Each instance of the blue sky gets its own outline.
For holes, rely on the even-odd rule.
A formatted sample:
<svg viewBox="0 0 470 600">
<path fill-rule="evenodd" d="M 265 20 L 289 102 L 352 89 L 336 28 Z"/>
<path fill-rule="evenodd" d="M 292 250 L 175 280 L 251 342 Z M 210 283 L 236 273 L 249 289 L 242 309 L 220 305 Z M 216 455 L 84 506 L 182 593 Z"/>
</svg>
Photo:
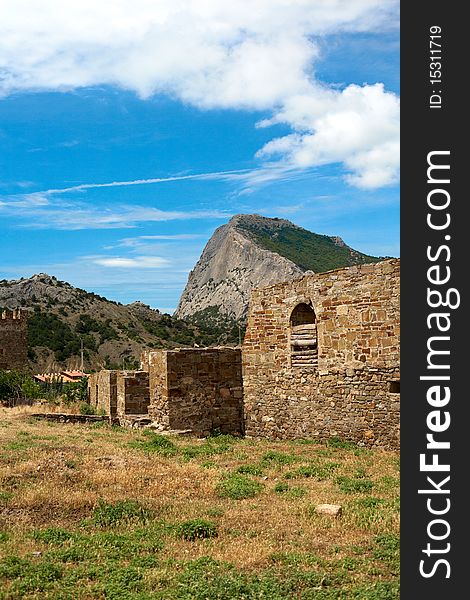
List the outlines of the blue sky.
<svg viewBox="0 0 470 600">
<path fill-rule="evenodd" d="M 123 303 L 139 300 L 172 313 L 190 272 L 214 229 L 239 212 L 286 218 L 314 232 L 340 236 L 353 248 L 376 255 L 399 255 L 398 119 L 399 85 L 398 7 L 396 3 L 361 0 L 320 2 L 257 0 L 249 4 L 259 9 L 248 15 L 240 0 L 223 7 L 213 0 L 202 3 L 180 0 L 176 2 L 136 0 L 131 9 L 126 2 L 104 0 L 98 7 L 86 0 L 82 12 L 72 3 L 66 12 L 56 0 L 42 0 L 29 19 L 20 19 L 22 0 L 8 1 L 0 7 L 0 210 L 0 278 L 20 278 L 42 271 Z"/>
</svg>

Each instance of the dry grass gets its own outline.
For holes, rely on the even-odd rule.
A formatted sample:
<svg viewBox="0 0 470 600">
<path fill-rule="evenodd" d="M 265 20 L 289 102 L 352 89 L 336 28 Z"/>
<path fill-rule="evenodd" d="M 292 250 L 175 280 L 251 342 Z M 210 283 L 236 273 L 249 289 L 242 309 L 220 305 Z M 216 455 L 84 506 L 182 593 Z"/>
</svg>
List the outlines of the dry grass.
<svg viewBox="0 0 470 600">
<path fill-rule="evenodd" d="M 29 562 L 24 575 L 15 576 L 15 568 L 3 567 L 4 598 L 131 598 L 135 599 L 160 598 L 346 598 L 369 599 L 398 598 L 397 545 L 399 527 L 398 486 L 398 457 L 396 453 L 330 446 L 326 444 L 220 439 L 206 441 L 184 438 L 172 439 L 176 449 L 172 456 L 145 451 L 147 438 L 140 431 L 119 429 L 98 425 L 58 424 L 29 419 L 30 408 L 0 410 L 0 551 L 7 563 L 17 556 Z M 103 529 L 91 520 L 101 502 L 109 505 L 128 500 L 135 501 L 153 515 L 145 522 L 124 521 Z M 219 483 L 243 465 L 255 465 L 262 475 L 241 475 L 262 485 L 262 490 L 253 497 L 234 499 L 219 496 Z M 131 544 L 117 556 L 96 546 L 103 535 L 136 535 L 143 529 L 146 537 L 157 536 L 161 542 L 158 550 Z M 217 527 L 217 537 L 187 541 L 174 534 L 176 526 L 189 519 L 211 520 Z M 78 537 L 64 544 L 47 544 L 33 533 L 59 527 Z M 317 516 L 313 508 L 320 503 L 342 504 L 344 513 L 341 519 Z M 63 548 L 86 553 L 80 562 L 63 560 Z M 45 563 L 60 564 L 60 573 L 42 575 Z M 282 481 L 289 485 L 278 492 L 273 488 Z M 314 466 L 311 475 L 304 468 Z"/>
</svg>

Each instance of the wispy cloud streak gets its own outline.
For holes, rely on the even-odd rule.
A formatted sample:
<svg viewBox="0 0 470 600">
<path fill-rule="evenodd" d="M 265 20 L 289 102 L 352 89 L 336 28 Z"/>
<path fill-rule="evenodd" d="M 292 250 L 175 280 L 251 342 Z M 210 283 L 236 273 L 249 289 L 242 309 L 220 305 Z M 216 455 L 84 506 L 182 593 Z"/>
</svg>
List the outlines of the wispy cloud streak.
<svg viewBox="0 0 470 600">
<path fill-rule="evenodd" d="M 224 180 L 241 179 L 254 171 L 246 168 L 242 170 L 237 170 L 217 172 L 212 172 L 200 174 L 181 175 L 162 178 L 154 178 L 123 181 L 118 181 L 102 183 L 88 183 L 62 188 L 51 189 L 38 193 L 49 195 L 55 195 L 86 190 L 102 188 L 120 187 L 146 185 L 188 180 L 215 180 L 219 179 Z"/>
</svg>

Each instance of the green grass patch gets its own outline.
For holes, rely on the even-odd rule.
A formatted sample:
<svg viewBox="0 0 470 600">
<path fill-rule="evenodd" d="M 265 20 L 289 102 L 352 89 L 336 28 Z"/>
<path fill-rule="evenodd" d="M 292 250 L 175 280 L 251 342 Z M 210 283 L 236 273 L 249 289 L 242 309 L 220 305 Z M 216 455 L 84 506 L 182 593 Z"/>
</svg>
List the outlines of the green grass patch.
<svg viewBox="0 0 470 600">
<path fill-rule="evenodd" d="M 206 438 L 206 439 L 203 443 L 184 446 L 180 449 L 181 455 L 185 460 L 190 460 L 194 458 L 203 458 L 210 457 L 232 451 L 234 444 L 238 442 L 240 439 L 229 434 L 220 434 L 218 435 L 212 435 Z"/>
<path fill-rule="evenodd" d="M 330 478 L 335 471 L 340 466 L 338 463 L 330 462 L 326 462 L 322 463 L 312 464 L 305 466 L 301 466 L 294 470 L 288 472 L 283 476 L 287 479 L 306 478 L 313 478 L 320 481 Z"/>
<path fill-rule="evenodd" d="M 124 522 L 147 522 L 151 517 L 150 511 L 134 500 L 124 500 L 113 503 L 107 503 L 100 499 L 98 505 L 94 510 L 92 518 L 93 524 L 100 527 L 111 527 L 122 524 Z"/>
<path fill-rule="evenodd" d="M 351 441 L 345 440 L 339 437 L 335 436 L 327 440 L 327 445 L 332 448 L 336 448 L 348 450 L 357 449 L 358 447 L 356 443 Z"/>
<path fill-rule="evenodd" d="M 214 508 L 209 508 L 206 512 L 207 516 L 212 517 L 220 517 L 224 515 L 225 514 L 225 510 L 223 508 L 219 507 L 212 507 Z"/>
<path fill-rule="evenodd" d="M 75 537 L 75 534 L 64 529 L 60 528 L 51 527 L 43 530 L 34 530 L 30 536 L 35 540 L 49 545 L 61 545 L 67 542 Z"/>
<path fill-rule="evenodd" d="M 256 476 L 262 476 L 264 473 L 263 469 L 258 465 L 254 464 L 247 464 L 239 466 L 236 470 L 236 473 L 251 475 Z"/>
<path fill-rule="evenodd" d="M 233 565 L 215 560 L 209 557 L 202 557 L 198 559 L 187 562 L 169 590 L 166 597 L 178 600 L 203 600 L 260 599 L 265 598 L 271 600 L 284 600 L 291 597 L 294 591 L 293 582 L 289 581 L 283 581 L 273 573 L 269 571 L 260 575 L 245 573 L 236 569 Z"/>
<path fill-rule="evenodd" d="M 12 452 L 22 451 L 26 450 L 30 448 L 34 445 L 34 442 L 28 439 L 22 439 L 18 440 L 15 440 L 8 442 L 4 445 L 4 450 Z"/>
<path fill-rule="evenodd" d="M 106 598 L 106 600 L 150 600 L 150 596 L 145 594 L 144 573 L 143 569 L 133 566 L 115 564 L 111 564 L 99 570 L 96 574 L 89 571 L 88 576 L 94 575 L 98 582 L 92 587 L 95 593 L 93 597 L 102 598 Z"/>
<path fill-rule="evenodd" d="M 81 532 L 69 533 L 69 537 L 56 537 L 57 541 L 49 535 L 42 535 L 36 536 L 37 541 L 47 544 L 48 548 L 44 555 L 48 560 L 63 563 L 75 563 L 80 564 L 89 561 L 102 564 L 112 561 L 141 557 L 155 554 L 163 548 L 163 537 L 165 533 L 170 532 L 170 528 L 161 524 L 148 524 L 143 528 L 120 530 L 101 530 L 89 532 Z"/>
<path fill-rule="evenodd" d="M 217 537 L 218 534 L 217 527 L 212 521 L 201 519 L 194 519 L 183 522 L 176 527 L 176 535 L 181 538 L 188 541 L 193 541 L 199 539 L 205 539 Z"/>
<path fill-rule="evenodd" d="M 304 497 L 307 493 L 307 489 L 297 486 L 292 486 L 294 487 L 290 487 L 286 494 L 287 497 L 294 499 L 300 498 Z"/>
<path fill-rule="evenodd" d="M 293 567 L 318 565 L 323 567 L 326 563 L 325 560 L 316 555 L 311 553 L 291 552 L 275 552 L 269 556 L 269 559 L 272 563 Z"/>
<path fill-rule="evenodd" d="M 340 476 L 335 479 L 335 482 L 338 486 L 341 491 L 348 494 L 357 493 L 366 493 L 370 491 L 375 486 L 371 480 L 360 478 L 353 478 L 345 476 Z"/>
<path fill-rule="evenodd" d="M 147 429 L 143 434 L 146 439 L 140 439 L 129 442 L 130 446 L 150 454 L 153 453 L 166 457 L 175 456 L 178 452 L 178 448 L 168 437 L 157 434 Z"/>
<path fill-rule="evenodd" d="M 12 499 L 14 494 L 12 492 L 6 491 L 0 491 L 0 505 L 2 505 L 6 504 Z"/>
<path fill-rule="evenodd" d="M 10 535 L 5 531 L 0 531 L 0 543 L 4 543 L 8 541 L 10 539 Z"/>
<path fill-rule="evenodd" d="M 261 461 L 266 466 L 273 466 L 271 465 L 281 466 L 291 464 L 299 460 L 298 456 L 295 456 L 285 453 L 270 450 L 263 455 Z"/>
<path fill-rule="evenodd" d="M 386 476 L 380 477 L 379 482 L 379 486 L 381 490 L 387 493 L 394 491 L 399 488 L 400 484 L 400 479 L 392 476 Z"/>
<path fill-rule="evenodd" d="M 293 499 L 302 497 L 307 494 L 307 490 L 304 488 L 295 486 L 293 487 L 289 486 L 286 482 L 280 482 L 275 485 L 274 490 L 275 493 L 284 495 L 286 497 L 293 498 Z"/>
<path fill-rule="evenodd" d="M 289 489 L 289 485 L 285 482 L 280 482 L 276 484 L 274 488 L 274 492 L 280 494 L 284 493 Z"/>
<path fill-rule="evenodd" d="M 241 499 L 252 498 L 262 491 L 264 485 L 243 475 L 239 474 L 231 474 L 224 477 L 217 486 L 216 490 L 219 496 L 239 500 Z"/>
<path fill-rule="evenodd" d="M 362 529 L 373 530 L 381 530 L 393 527 L 397 520 L 397 515 L 399 512 L 399 503 L 393 500 L 387 500 L 370 496 L 368 497 L 355 499 L 348 507 L 348 512 L 353 516 L 354 524 Z"/>
<path fill-rule="evenodd" d="M 291 441 L 293 444 L 304 445 L 317 445 L 321 443 L 317 440 L 308 438 L 302 438 Z"/>
<path fill-rule="evenodd" d="M 56 581 L 61 579 L 63 574 L 63 567 L 47 561 L 34 562 L 15 556 L 9 556 L 0 561 L 0 578 L 11 582 L 10 595 L 11 598 L 20 598 L 29 593 L 36 592 L 41 592 L 50 588 Z"/>
<path fill-rule="evenodd" d="M 371 509 L 375 509 L 379 507 L 385 503 L 385 500 L 383 499 L 370 496 L 371 497 L 361 498 L 357 500 L 356 501 L 356 505 L 360 508 Z"/>
<path fill-rule="evenodd" d="M 389 568 L 396 574 L 399 573 L 400 561 L 400 539 L 398 534 L 390 533 L 386 533 L 378 535 L 374 539 L 374 547 L 373 554 L 374 558 L 381 560 L 386 563 Z"/>
<path fill-rule="evenodd" d="M 96 549 L 99 555 L 111 559 L 123 558 L 139 554 L 154 553 L 160 551 L 163 547 L 162 536 L 167 529 L 161 526 L 152 527 L 148 526 L 144 529 L 137 529 L 125 532 L 107 531 L 98 532 L 81 538 L 80 544 L 90 545 Z"/>
</svg>

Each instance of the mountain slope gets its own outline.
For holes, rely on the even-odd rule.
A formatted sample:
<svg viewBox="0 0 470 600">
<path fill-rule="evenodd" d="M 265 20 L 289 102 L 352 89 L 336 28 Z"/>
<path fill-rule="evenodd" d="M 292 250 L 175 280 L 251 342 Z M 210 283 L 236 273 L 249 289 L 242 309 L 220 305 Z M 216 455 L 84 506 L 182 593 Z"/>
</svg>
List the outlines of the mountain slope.
<svg viewBox="0 0 470 600">
<path fill-rule="evenodd" d="M 282 219 L 272 219 L 255 215 L 237 215 L 226 224 L 217 229 L 207 244 L 198 262 L 189 276 L 187 285 L 181 297 L 175 316 L 197 323 L 210 322 L 219 322 L 226 317 L 242 321 L 246 319 L 250 292 L 253 288 L 266 286 L 299 276 L 307 270 L 320 272 L 360 263 L 375 262 L 379 259 L 356 251 L 346 245 L 340 238 L 315 234 Z"/>
<path fill-rule="evenodd" d="M 0 281 L 0 308 L 22 308 L 29 312 L 28 322 L 29 354 L 32 368 L 38 371 L 52 371 L 65 367 L 78 367 L 80 363 L 80 352 L 83 347 L 85 369 L 112 368 L 116 367 L 136 368 L 142 350 L 153 348 L 172 348 L 180 346 L 206 345 L 238 341 L 238 326 L 229 323 L 224 330 L 205 326 L 198 327 L 162 313 L 139 302 L 123 305 L 78 288 L 45 274 L 38 274 L 26 279 Z"/>
</svg>

